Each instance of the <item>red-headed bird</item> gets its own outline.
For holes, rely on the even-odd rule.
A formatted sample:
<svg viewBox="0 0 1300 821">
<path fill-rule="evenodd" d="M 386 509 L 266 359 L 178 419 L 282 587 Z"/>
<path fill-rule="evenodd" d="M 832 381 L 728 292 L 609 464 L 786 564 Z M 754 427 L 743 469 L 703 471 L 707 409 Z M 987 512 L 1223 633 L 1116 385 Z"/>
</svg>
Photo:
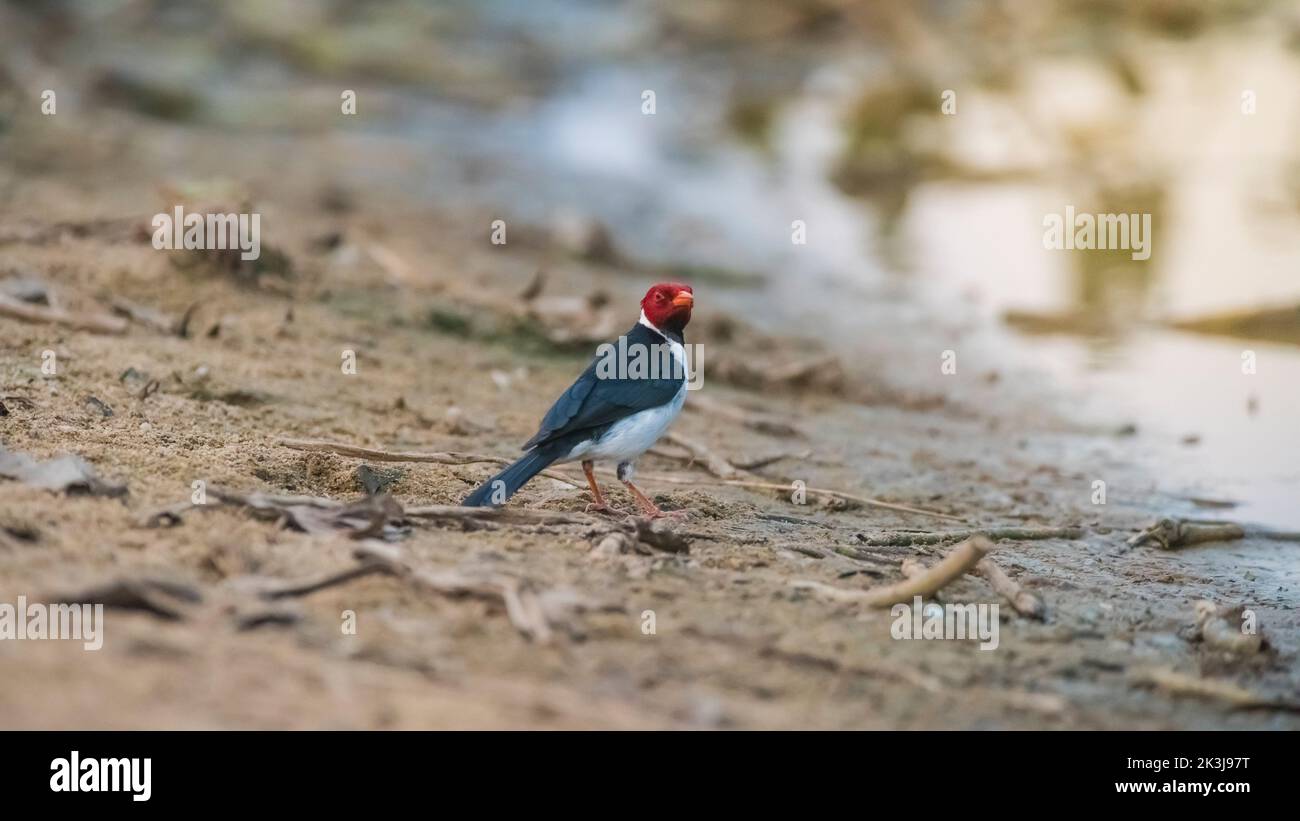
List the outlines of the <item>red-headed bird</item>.
<svg viewBox="0 0 1300 821">
<path fill-rule="evenodd" d="M 536 434 L 524 444 L 525 455 L 469 494 L 462 503 L 465 507 L 500 504 L 549 465 L 580 460 L 595 501 L 590 510 L 617 512 L 606 503 L 592 472 L 595 461 L 615 462 L 618 476 L 644 513 L 654 518 L 665 514 L 631 482 L 636 460 L 663 435 L 682 410 L 690 376 L 686 362 L 683 333 L 693 309 L 693 289 L 688 285 L 662 282 L 651 287 L 642 300 L 640 320 L 617 342 L 605 346 L 580 377 L 564 392 L 545 415 Z M 644 356 L 638 368 L 635 358 Z"/>
</svg>

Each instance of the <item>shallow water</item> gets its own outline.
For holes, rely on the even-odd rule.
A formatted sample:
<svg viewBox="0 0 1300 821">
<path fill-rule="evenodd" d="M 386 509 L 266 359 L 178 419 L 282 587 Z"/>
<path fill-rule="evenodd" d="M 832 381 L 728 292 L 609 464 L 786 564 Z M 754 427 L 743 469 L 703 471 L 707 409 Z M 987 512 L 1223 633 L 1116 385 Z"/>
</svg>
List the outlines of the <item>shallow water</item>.
<svg viewBox="0 0 1300 821">
<path fill-rule="evenodd" d="M 1154 200 L 1153 255 L 1146 263 L 1115 262 L 1106 252 L 1045 250 L 1042 217 L 1081 201 L 1067 174 L 1010 182 L 930 182 L 908 190 L 896 214 L 841 193 L 828 179 L 842 137 L 838 117 L 847 75 L 834 68 L 813 72 L 804 92 L 781 108 L 766 145 L 757 149 L 726 130 L 725 76 L 702 81 L 698 70 L 664 61 L 580 63 L 537 103 L 439 130 L 437 108 L 407 124 L 417 133 L 440 131 L 438 154 L 476 154 L 475 167 L 489 170 L 464 192 L 487 203 L 513 202 L 514 216 L 544 222 L 559 208 L 600 219 L 613 231 L 617 245 L 635 260 L 711 265 L 765 274 L 767 287 L 717 295 L 757 323 L 819 336 L 863 366 L 889 372 L 890 364 L 861 357 L 898 333 L 910 336 L 909 345 L 951 346 L 982 371 L 997 370 L 1023 395 L 1062 395 L 1061 410 L 1103 431 L 1136 425 L 1135 447 L 1167 492 L 1237 503 L 1201 513 L 1280 527 L 1300 527 L 1300 424 L 1300 347 L 1190 333 L 1159 327 L 1157 320 L 1300 302 L 1300 210 L 1279 205 L 1280 187 L 1259 182 L 1280 177 L 1294 159 L 1277 132 L 1295 132 L 1284 112 L 1300 109 L 1300 95 L 1272 81 L 1300 67 L 1290 53 L 1251 54 L 1252 83 L 1270 91 L 1270 112 L 1240 123 L 1233 79 L 1213 74 L 1246 45 L 1215 42 L 1211 59 L 1194 50 L 1160 53 L 1162 79 L 1131 128 L 1136 160 L 1173 152 Z M 1070 311 L 1101 320 L 1105 327 L 1092 334 L 1025 335 L 1006 328 L 999 317 L 1007 309 Z M 807 222 L 808 243 L 791 245 L 791 221 Z M 656 90 L 657 113 L 640 112 L 642 89 Z M 1190 98 L 1185 89 L 1206 74 L 1218 79 Z M 1242 373 L 1244 351 L 1254 352 L 1256 373 Z M 914 377 L 922 386 L 948 387 L 926 376 Z"/>
</svg>

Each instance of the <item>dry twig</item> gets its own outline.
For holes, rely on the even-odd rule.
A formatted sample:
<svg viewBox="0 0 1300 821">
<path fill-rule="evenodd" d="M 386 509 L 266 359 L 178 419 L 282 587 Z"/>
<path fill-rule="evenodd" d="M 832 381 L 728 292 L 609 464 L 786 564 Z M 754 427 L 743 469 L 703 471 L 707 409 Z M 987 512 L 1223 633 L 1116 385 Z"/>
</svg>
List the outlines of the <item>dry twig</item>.
<svg viewBox="0 0 1300 821">
<path fill-rule="evenodd" d="M 983 536 L 993 541 L 1022 541 L 1052 539 L 1065 539 L 1070 540 L 1082 538 L 1084 532 L 1082 528 L 1074 527 L 1048 527 L 1038 528 L 1004 527 L 928 533 L 905 532 L 901 533 L 889 533 L 877 536 L 867 536 L 863 534 L 855 534 L 855 538 L 862 544 L 869 546 L 900 546 L 935 545 L 961 541 L 977 535 Z"/>
<path fill-rule="evenodd" d="M 330 573 L 310 580 L 272 587 L 259 591 L 260 597 L 271 600 L 303 596 L 368 576 L 381 573 L 390 574 L 390 568 L 385 564 L 377 562 L 363 562 L 355 566 L 342 571 Z"/>
<path fill-rule="evenodd" d="M 57 324 L 79 330 L 108 334 L 120 334 L 126 331 L 128 323 L 125 319 L 106 314 L 67 311 L 62 309 L 27 303 L 12 298 L 6 295 L 0 294 L 0 315 L 29 322 Z"/>
<path fill-rule="evenodd" d="M 1190 696 L 1224 702 L 1230 706 L 1243 709 L 1272 709 L 1291 712 L 1300 712 L 1300 703 L 1277 700 L 1265 697 L 1230 682 L 1203 678 L 1178 672 L 1170 668 L 1154 668 L 1137 671 L 1134 675 L 1134 684 L 1155 687 L 1170 694 Z"/>
<path fill-rule="evenodd" d="M 942 560 L 922 573 L 894 584 L 865 590 L 849 590 L 809 581 L 794 581 L 791 585 L 799 589 L 811 589 L 832 600 L 856 603 L 871 607 L 887 607 L 899 602 L 908 602 L 917 596 L 926 597 L 932 595 L 949 583 L 969 571 L 993 548 L 993 544 L 982 536 L 975 536 L 955 548 Z"/>
<path fill-rule="evenodd" d="M 1041 599 L 1034 594 L 1025 590 L 993 561 L 993 557 L 985 557 L 976 566 L 976 573 L 988 581 L 996 592 L 1008 601 L 1016 612 L 1027 617 L 1040 620 L 1045 617 L 1045 608 Z"/>
<path fill-rule="evenodd" d="M 988 581 L 996 593 L 1005 598 L 1018 613 L 1027 617 L 1041 620 L 1045 614 L 1045 608 L 1040 598 L 1034 594 L 1026 591 L 997 565 L 991 556 L 986 556 L 975 565 L 974 573 Z M 901 569 L 904 576 L 910 579 L 924 574 L 928 568 L 917 558 L 907 558 L 902 561 Z"/>
<path fill-rule="evenodd" d="M 1009 602 L 1018 613 L 1027 617 L 1041 620 L 1044 616 L 1044 607 L 1042 601 L 1035 595 L 1025 590 L 1011 578 L 989 556 L 982 559 L 976 564 L 974 573 L 988 581 L 995 591 Z M 924 574 L 927 570 L 927 566 L 918 559 L 909 557 L 903 560 L 900 569 L 906 578 L 913 579 Z M 935 598 L 941 598 L 937 592 Z"/>
<path fill-rule="evenodd" d="M 1152 540 L 1162 549 L 1168 550 L 1199 543 L 1236 540 L 1246 536 L 1242 527 L 1230 522 L 1203 521 L 1168 518 L 1162 518 L 1140 533 L 1130 538 L 1127 542 L 1129 546 L 1138 546 Z"/>
</svg>

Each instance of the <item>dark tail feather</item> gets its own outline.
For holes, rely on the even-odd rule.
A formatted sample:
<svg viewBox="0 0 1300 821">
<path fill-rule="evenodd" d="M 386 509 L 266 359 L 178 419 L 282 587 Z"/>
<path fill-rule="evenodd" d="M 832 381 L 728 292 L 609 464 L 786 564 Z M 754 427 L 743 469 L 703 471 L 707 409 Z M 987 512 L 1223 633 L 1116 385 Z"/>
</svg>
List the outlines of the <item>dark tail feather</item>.
<svg viewBox="0 0 1300 821">
<path fill-rule="evenodd" d="M 525 455 L 470 493 L 462 502 L 462 506 L 474 507 L 501 504 L 532 478 L 551 464 L 554 460 L 554 456 L 541 453 L 535 449 Z"/>
</svg>

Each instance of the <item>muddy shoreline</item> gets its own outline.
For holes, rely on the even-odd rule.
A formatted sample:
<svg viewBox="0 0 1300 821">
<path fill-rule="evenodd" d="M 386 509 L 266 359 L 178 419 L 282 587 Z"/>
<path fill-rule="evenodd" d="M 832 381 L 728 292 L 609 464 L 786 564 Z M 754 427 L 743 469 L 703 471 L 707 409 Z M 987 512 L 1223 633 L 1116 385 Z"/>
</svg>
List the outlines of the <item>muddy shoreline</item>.
<svg viewBox="0 0 1300 821">
<path fill-rule="evenodd" d="M 836 552 L 890 532 L 956 529 L 951 523 L 849 504 L 791 504 L 786 493 L 646 482 L 661 505 L 692 508 L 690 552 L 602 556 L 594 550 L 608 524 L 531 525 L 484 529 L 418 522 L 398 545 L 410 562 L 430 571 L 493 572 L 608 600 L 614 607 L 585 613 L 549 645 L 528 641 L 492 603 L 430 595 L 392 577 L 365 578 L 294 600 L 253 628 L 240 621 L 237 591 L 256 581 L 298 581 L 349 566 L 355 540 L 291 532 L 232 508 L 206 510 L 165 529 L 140 527 L 142 514 L 186 499 L 196 478 L 225 487 L 351 500 L 364 496 L 358 466 L 400 472 L 388 489 L 405 506 L 453 503 L 485 474 L 486 466 L 391 464 L 283 448 L 280 437 L 322 439 L 378 448 L 511 454 L 545 404 L 581 368 L 582 355 L 539 346 L 520 353 L 514 337 L 492 325 L 485 294 L 511 305 L 542 263 L 551 263 L 548 290 L 577 295 L 603 289 L 615 311 L 634 301 L 640 279 L 593 263 L 560 263 L 544 248 L 487 246 L 464 215 L 359 201 L 343 216 L 321 207 L 313 179 L 277 186 L 275 243 L 294 261 L 294 278 L 254 285 L 220 271 L 182 269 L 120 226 L 133 220 L 79 179 L 28 182 L 9 175 L 5 265 L 41 274 L 62 302 L 95 309 L 109 293 L 178 317 L 195 305 L 188 339 L 133 325 L 124 335 L 100 335 L 3 318 L 4 445 L 40 458 L 74 452 L 131 490 L 125 500 L 57 495 L 9 481 L 3 485 L 0 589 L 39 598 L 124 578 L 166 578 L 193 587 L 203 599 L 176 619 L 110 609 L 104 650 L 90 654 L 58 642 L 0 643 L 5 727 L 730 727 L 1297 728 L 1295 714 L 1153 689 L 1148 673 L 1163 669 L 1234 682 L 1268 700 L 1296 692 L 1294 589 L 1253 563 L 1292 546 L 1249 540 L 1169 552 L 1122 543 L 1170 503 L 1138 466 L 1124 463 L 1123 442 L 996 401 L 950 403 L 860 377 L 849 367 L 837 384 L 754 391 L 708 376 L 702 395 L 790 422 L 801 436 L 770 436 L 707 413 L 686 413 L 676 430 L 738 461 L 796 448 L 810 457 L 754 471 L 762 478 L 845 490 L 958 515 L 967 528 L 1077 526 L 1085 537 L 1000 543 L 997 560 L 1048 606 L 1044 623 L 1002 609 L 1000 650 L 983 653 L 971 642 L 895 642 L 887 613 L 824 601 L 792 586 L 801 579 L 855 590 L 898 579 L 901 559 L 936 560 L 933 545 L 882 547 L 868 561 Z M 1275 650 L 1245 663 L 1224 661 L 1193 639 L 1191 601 L 1202 596 L 1253 606 Z M 725 315 L 726 291 L 697 285 L 699 337 L 722 354 L 731 338 L 766 339 L 764 355 L 778 356 L 782 342 Z M 513 502 L 524 509 L 580 512 L 586 495 L 559 482 L 538 481 Z M 967 576 L 944 591 L 954 601 L 997 601 L 986 581 Z M 643 472 L 708 478 L 700 468 L 651 454 Z M 1112 479 L 1108 505 L 1091 504 L 1089 478 L 1101 469 Z M 128 368 L 161 384 L 142 400 Z M 57 378 L 39 372 L 44 350 L 59 354 Z M 527 377 L 531 393 L 516 403 L 503 388 Z M 356 375 L 339 370 L 344 349 L 357 352 Z M 356 613 L 357 635 L 340 634 L 342 612 Z M 1241 573 L 1204 557 L 1232 551 Z M 332 231 L 343 237 L 328 251 L 316 240 Z M 450 313 L 473 320 L 467 325 L 429 320 Z M 655 611 L 655 633 L 641 632 L 644 612 Z M 54 228 L 53 202 L 67 223 L 89 228 Z"/>
<path fill-rule="evenodd" d="M 1281 9 L 1239 26 L 1204 14 L 1002 17 L 984 4 L 916 20 L 907 4 L 697 7 L 668 1 L 605 16 L 577 4 L 393 4 L 370 18 L 346 4 L 304 19 L 295 4 L 182 5 L 147 21 L 133 3 L 99 17 L 80 7 L 0 7 L 0 294 L 0 442 L 6 471 L 73 453 L 97 474 L 87 495 L 0 477 L 0 602 L 109 599 L 102 650 L 67 641 L 0 641 L 0 728 L 431 728 L 1300 729 L 1300 542 L 1248 537 L 1169 550 L 1126 542 L 1159 517 L 1230 519 L 1250 509 L 1288 515 L 1293 349 L 1259 343 L 1261 375 L 1244 403 L 1237 345 L 1124 331 L 1162 295 L 1153 268 L 1121 268 L 1114 256 L 1043 257 L 1037 232 L 1060 195 L 1094 210 L 1155 212 L 1160 252 L 1208 236 L 1264 236 L 1183 222 L 1181 244 L 1162 234 L 1180 188 L 1146 173 L 1162 144 L 1139 130 L 1213 134 L 1214 104 L 1184 129 L 1165 125 L 1181 79 L 1215 67 L 1181 39 L 1209 29 L 1207 52 L 1231 63 L 1258 27 L 1280 32 Z M 533 432 L 539 416 L 602 342 L 630 326 L 648 283 L 686 279 L 698 299 L 687 341 L 704 345 L 703 383 L 667 441 L 640 463 L 644 486 L 661 507 L 693 511 L 665 537 L 584 512 L 590 499 L 571 471 L 528 484 L 499 519 L 446 512 Z M 979 532 L 1000 536 L 990 557 L 1044 612 L 1018 612 L 987 571 L 965 573 L 941 590 L 942 603 L 998 605 L 999 641 L 895 639 L 891 611 L 864 606 L 860 594 L 939 563 L 954 543 Z M 152 248 L 151 218 L 181 205 L 195 212 L 261 214 L 261 258 Z M 1267 645 L 1230 653 L 1207 638 L 1195 602 L 1250 610 Z M 1186 296 L 1234 296 L 1223 270 L 1270 270 L 1190 252 L 1169 267 Z M 1011 337 L 996 313 L 1009 305 L 1122 335 Z M 1033 103 L 1041 90 L 1084 89 L 1081 117 L 1043 115 Z M 940 86 L 956 77 L 964 120 L 936 111 Z M 1114 52 L 1042 36 L 1085 26 Z M 1103 403 L 1120 395 L 1149 411 L 1141 423 Z M 286 439 L 369 449 L 368 456 L 288 445 Z M 1096 363 L 1128 353 L 1132 367 L 1117 378 Z M 1268 65 L 1284 78 L 1291 56 L 1275 41 Z M 59 88 L 58 114 L 38 114 L 47 85 Z M 418 462 L 377 457 L 376 451 L 443 455 Z M 340 87 L 356 92 L 357 116 L 340 111 Z M 1022 115 L 1044 130 L 1026 151 Z M 1277 216 L 1295 191 L 1267 191 Z M 1273 493 L 1258 509 L 1227 496 Z M 645 86 L 658 89 L 658 113 L 643 110 Z M 808 244 L 792 243 L 793 220 L 806 221 Z"/>
</svg>

